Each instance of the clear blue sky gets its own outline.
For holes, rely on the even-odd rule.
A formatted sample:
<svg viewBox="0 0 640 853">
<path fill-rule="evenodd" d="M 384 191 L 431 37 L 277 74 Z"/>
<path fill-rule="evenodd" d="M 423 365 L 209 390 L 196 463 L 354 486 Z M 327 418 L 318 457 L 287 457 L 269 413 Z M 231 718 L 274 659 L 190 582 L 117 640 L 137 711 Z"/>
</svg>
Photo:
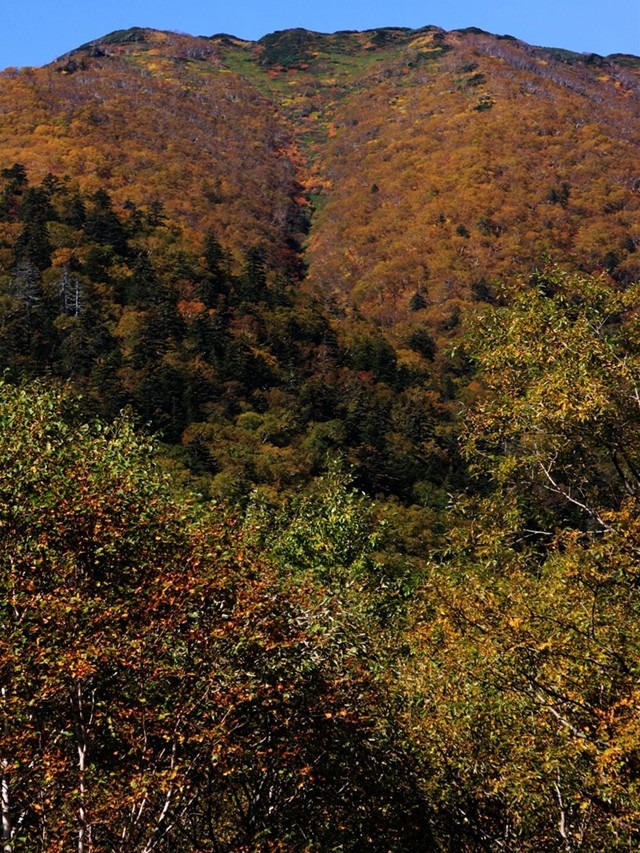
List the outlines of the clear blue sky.
<svg viewBox="0 0 640 853">
<path fill-rule="evenodd" d="M 595 52 L 604 55 L 616 52 L 640 54 L 640 0 L 431 0 L 392 0 L 386 3 L 375 0 L 244 0 L 126 0 L 0 0 L 0 67 L 43 64 L 83 43 L 118 29 L 139 26 L 173 30 L 199 35 L 227 32 L 244 38 L 255 39 L 275 30 L 300 27 L 326 32 L 342 29 L 362 29 L 390 25 L 417 27 L 432 24 L 448 29 L 475 26 L 499 34 L 510 34 L 532 44 L 561 47 L 581 52 Z"/>
</svg>

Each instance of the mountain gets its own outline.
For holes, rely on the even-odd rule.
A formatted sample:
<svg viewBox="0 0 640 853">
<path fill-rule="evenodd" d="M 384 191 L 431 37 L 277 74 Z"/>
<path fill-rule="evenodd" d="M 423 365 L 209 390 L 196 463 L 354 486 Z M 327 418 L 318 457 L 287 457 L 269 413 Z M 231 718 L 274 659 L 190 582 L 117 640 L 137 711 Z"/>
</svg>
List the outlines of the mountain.
<svg viewBox="0 0 640 853">
<path fill-rule="evenodd" d="M 640 418 L 640 142 L 638 57 L 581 55 L 481 32 L 422 28 L 324 34 L 289 29 L 250 43 L 225 34 L 202 38 L 135 28 L 96 39 L 43 68 L 0 74 L 0 441 L 0 778 L 4 850 L 153 851 L 398 851 L 631 851 L 640 844 Z"/>
<path fill-rule="evenodd" d="M 114 33 L 76 49 L 45 68 L 5 72 L 0 81 L 0 161 L 22 163 L 36 180 L 48 173 L 71 176 L 85 190 L 107 189 L 118 203 L 161 199 L 168 215 L 192 240 L 212 228 L 226 248 L 262 246 L 279 266 L 286 255 L 304 248 L 308 288 L 351 305 L 386 324 L 406 320 L 408 304 L 417 292 L 429 305 L 426 316 L 431 325 L 450 322 L 450 312 L 472 294 L 485 293 L 493 281 L 529 271 L 545 257 L 585 270 L 607 269 L 628 282 L 639 274 L 634 251 L 637 239 L 640 60 L 630 56 L 603 57 L 532 47 L 509 36 L 494 36 L 476 29 L 448 32 L 429 26 L 419 30 L 396 28 L 326 35 L 297 29 L 274 33 L 254 43 L 221 34 L 206 39 L 136 28 Z"/>
<path fill-rule="evenodd" d="M 16 376 L 48 373 L 81 381 L 106 418 L 128 404 L 165 439 L 186 447 L 190 465 L 214 474 L 215 489 L 236 496 L 265 481 L 276 486 L 303 480 L 334 451 L 345 452 L 363 488 L 414 500 L 459 478 L 460 464 L 449 424 L 458 395 L 470 384 L 466 367 L 450 357 L 450 348 L 472 306 L 501 302 L 507 290 L 549 263 L 583 273 L 603 273 L 624 288 L 639 278 L 640 134 L 640 59 L 627 56 L 602 57 L 541 48 L 474 29 L 449 32 L 430 27 L 322 34 L 293 28 L 250 43 L 225 34 L 199 37 L 139 28 L 118 31 L 77 48 L 44 68 L 9 70 L 0 75 L 1 153 L 0 286 L 4 295 L 2 361 Z M 247 411 L 257 413 L 261 426 L 247 429 Z M 417 405 L 421 426 L 409 414 Z M 245 445 L 245 456 L 227 448 Z"/>
</svg>

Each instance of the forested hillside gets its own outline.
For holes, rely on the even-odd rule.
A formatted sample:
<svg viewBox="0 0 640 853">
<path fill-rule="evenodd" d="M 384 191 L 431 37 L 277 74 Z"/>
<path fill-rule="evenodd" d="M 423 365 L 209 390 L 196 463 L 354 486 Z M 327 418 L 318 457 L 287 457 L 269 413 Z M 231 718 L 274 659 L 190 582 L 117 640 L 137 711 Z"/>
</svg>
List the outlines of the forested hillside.
<svg viewBox="0 0 640 853">
<path fill-rule="evenodd" d="M 225 34 L 196 37 L 136 28 L 96 39 L 43 68 L 8 69 L 0 74 L 0 428 L 0 687 L 3 841 L 9 851 L 449 851 L 634 850 L 640 843 L 640 654 L 638 582 L 640 218 L 640 58 L 586 55 L 529 46 L 510 36 L 428 27 L 325 34 L 289 29 L 250 43 Z"/>
</svg>

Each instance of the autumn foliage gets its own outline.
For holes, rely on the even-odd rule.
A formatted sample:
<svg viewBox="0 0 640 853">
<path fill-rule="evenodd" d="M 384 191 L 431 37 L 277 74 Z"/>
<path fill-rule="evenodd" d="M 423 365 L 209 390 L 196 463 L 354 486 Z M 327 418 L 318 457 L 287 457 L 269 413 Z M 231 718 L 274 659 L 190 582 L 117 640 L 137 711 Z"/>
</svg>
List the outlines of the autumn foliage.
<svg viewBox="0 0 640 853">
<path fill-rule="evenodd" d="M 640 844 L 638 636 L 639 181 L 638 60 L 531 47 L 511 37 L 428 27 L 325 34 L 289 29 L 252 43 L 221 34 L 207 39 L 134 28 L 97 39 L 41 69 L 7 69 L 0 76 L 0 554 L 0 775 L 4 850 L 40 851 L 398 851 L 632 850 Z"/>
</svg>

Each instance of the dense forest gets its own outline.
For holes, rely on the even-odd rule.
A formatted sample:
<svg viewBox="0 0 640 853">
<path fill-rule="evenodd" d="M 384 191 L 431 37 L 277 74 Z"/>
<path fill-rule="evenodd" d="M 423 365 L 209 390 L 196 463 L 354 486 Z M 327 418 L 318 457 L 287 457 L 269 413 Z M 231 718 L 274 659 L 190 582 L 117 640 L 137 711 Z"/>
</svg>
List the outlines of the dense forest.
<svg viewBox="0 0 640 853">
<path fill-rule="evenodd" d="M 640 59 L 532 47 L 510 36 L 429 27 L 323 34 L 291 29 L 251 43 L 223 34 L 205 38 L 133 28 L 98 39 L 43 67 L 0 72 L 0 613 L 0 776 L 4 853 L 24 851 L 448 851 L 634 851 L 640 844 L 640 595 Z"/>
</svg>

